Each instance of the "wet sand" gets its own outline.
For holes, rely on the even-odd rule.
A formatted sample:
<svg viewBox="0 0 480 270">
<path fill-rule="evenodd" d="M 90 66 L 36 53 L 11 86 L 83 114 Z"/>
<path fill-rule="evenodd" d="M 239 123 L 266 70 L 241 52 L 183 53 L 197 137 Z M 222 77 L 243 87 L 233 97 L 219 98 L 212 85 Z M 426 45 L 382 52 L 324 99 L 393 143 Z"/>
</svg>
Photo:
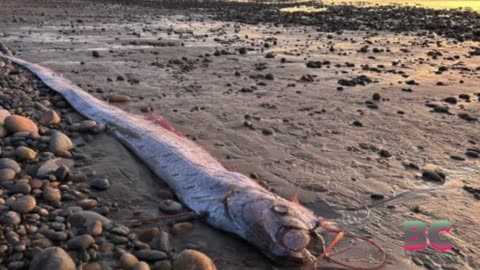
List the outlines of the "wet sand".
<svg viewBox="0 0 480 270">
<path fill-rule="evenodd" d="M 322 216 L 336 219 L 350 230 L 371 236 L 387 250 L 389 257 L 388 269 L 478 269 L 480 248 L 478 228 L 478 199 L 463 186 L 479 188 L 480 164 L 474 153 L 479 150 L 480 136 L 478 122 L 472 120 L 479 117 L 478 75 L 479 57 L 471 53 L 479 43 L 474 41 L 459 42 L 432 34 L 425 35 L 362 31 L 320 32 L 315 26 L 275 25 L 270 23 L 246 24 L 211 19 L 197 12 L 160 10 L 139 6 L 127 6 L 76 1 L 68 3 L 48 1 L 40 6 L 34 1 L 5 1 L 0 4 L 0 39 L 21 58 L 53 68 L 101 99 L 113 94 L 127 94 L 133 101 L 118 106 L 133 113 L 144 114 L 149 110 L 168 119 L 176 128 L 202 146 L 229 168 L 265 182 L 273 191 L 288 198 L 297 193 L 300 202 Z M 144 218 L 160 215 L 156 207 L 166 187 L 123 147 L 106 134 L 90 142 L 87 152 L 95 154 L 94 169 L 112 179 L 112 188 L 104 195 L 126 208 L 110 217 L 115 220 L 129 219 L 135 212 Z M 218 263 L 219 269 L 272 269 L 276 268 L 256 250 L 236 238 L 195 221 L 193 232 L 173 238 L 176 251 L 193 246 L 213 258 L 223 257 L 245 266 Z M 420 252 L 404 252 L 402 227 L 405 220 L 419 220 L 429 223 L 446 218 L 456 225 L 451 237 L 456 248 L 448 252 L 439 252 L 430 248 Z M 338 256 L 354 264 L 372 262 L 375 252 L 363 246 L 355 246 L 350 252 Z M 422 175 L 426 171 L 442 172 L 447 176 L 444 183 L 426 181 Z M 456 104 L 445 102 L 447 97 L 455 97 Z M 369 216 L 357 200 L 370 208 Z"/>
</svg>

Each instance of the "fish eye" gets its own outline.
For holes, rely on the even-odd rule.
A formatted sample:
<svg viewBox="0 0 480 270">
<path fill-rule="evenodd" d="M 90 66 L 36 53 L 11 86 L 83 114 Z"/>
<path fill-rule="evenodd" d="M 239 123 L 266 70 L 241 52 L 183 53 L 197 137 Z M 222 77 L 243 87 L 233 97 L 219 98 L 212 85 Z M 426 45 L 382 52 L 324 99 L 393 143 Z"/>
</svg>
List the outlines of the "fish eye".
<svg viewBox="0 0 480 270">
<path fill-rule="evenodd" d="M 286 206 L 282 205 L 276 205 L 272 207 L 272 210 L 276 213 L 282 215 L 287 215 L 288 213 L 288 208 Z"/>
</svg>

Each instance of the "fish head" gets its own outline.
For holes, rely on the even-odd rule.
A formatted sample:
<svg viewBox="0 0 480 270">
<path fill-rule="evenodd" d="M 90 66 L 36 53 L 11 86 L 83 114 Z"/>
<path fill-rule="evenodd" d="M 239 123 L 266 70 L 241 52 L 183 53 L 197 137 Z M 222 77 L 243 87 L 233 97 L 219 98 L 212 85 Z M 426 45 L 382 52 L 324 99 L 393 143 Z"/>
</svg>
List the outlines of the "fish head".
<svg viewBox="0 0 480 270">
<path fill-rule="evenodd" d="M 260 250 L 274 261 L 290 264 L 304 264 L 315 260 L 311 253 L 306 249 L 310 242 L 312 233 L 319 225 L 318 218 L 309 210 L 300 205 L 284 200 L 280 200 L 277 198 L 274 200 L 267 200 L 251 203 L 247 209 L 244 208 L 244 217 L 247 217 L 245 221 L 251 223 L 250 230 L 251 243 L 253 241 Z"/>
</svg>

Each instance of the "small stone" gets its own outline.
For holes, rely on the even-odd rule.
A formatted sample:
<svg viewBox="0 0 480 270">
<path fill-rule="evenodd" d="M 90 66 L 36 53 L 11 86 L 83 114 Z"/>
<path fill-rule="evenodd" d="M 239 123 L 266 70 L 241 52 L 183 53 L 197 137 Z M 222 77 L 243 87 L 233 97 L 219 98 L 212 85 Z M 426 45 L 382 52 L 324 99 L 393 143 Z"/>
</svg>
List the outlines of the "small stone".
<svg viewBox="0 0 480 270">
<path fill-rule="evenodd" d="M 99 203 L 95 200 L 91 199 L 85 199 L 78 202 L 78 205 L 84 209 L 88 210 L 89 209 L 95 208 L 98 204 Z"/>
<path fill-rule="evenodd" d="M 7 168 L 12 170 L 17 174 L 21 172 L 21 168 L 20 166 L 15 160 L 7 158 L 4 158 L 0 159 L 0 169 L 7 169 Z"/>
<path fill-rule="evenodd" d="M 62 151 L 68 151 L 72 149 L 73 148 L 73 144 L 69 137 L 59 131 L 57 131 L 52 134 L 50 141 L 49 148 L 51 152 L 56 153 Z"/>
<path fill-rule="evenodd" d="M 441 183 L 443 184 L 445 181 L 445 175 L 441 174 L 440 173 L 428 170 L 425 170 L 422 174 L 422 178 L 427 181 Z"/>
<path fill-rule="evenodd" d="M 14 171 L 11 169 L 5 168 L 7 169 L 0 169 L 0 182 L 5 181 L 9 181 L 14 179 L 16 175 L 15 171 Z"/>
<path fill-rule="evenodd" d="M 52 247 L 45 249 L 35 256 L 30 265 L 29 270 L 76 270 L 75 264 L 71 257 L 61 248 L 57 247 Z"/>
<path fill-rule="evenodd" d="M 268 136 L 269 135 L 273 135 L 273 133 L 274 133 L 272 129 L 267 128 L 263 128 L 262 131 L 263 134 Z"/>
<path fill-rule="evenodd" d="M 92 56 L 96 58 L 99 58 L 100 57 L 100 53 L 98 51 L 94 50 L 93 52 L 92 50 Z"/>
<path fill-rule="evenodd" d="M 175 259 L 173 263 L 173 270 L 189 270 L 193 269 L 200 270 L 217 270 L 216 266 L 210 258 L 204 254 L 198 251 L 188 249 L 181 252 Z"/>
<path fill-rule="evenodd" d="M 141 233 L 140 234 L 138 239 L 143 242 L 148 243 L 157 235 L 160 234 L 161 231 L 158 228 L 154 227 L 146 230 Z"/>
<path fill-rule="evenodd" d="M 76 234 L 80 234 L 87 233 L 96 236 L 98 232 L 93 232 L 98 229 L 100 223 L 100 228 L 105 227 L 111 227 L 111 221 L 105 217 L 95 212 L 91 211 L 81 211 L 74 213 L 68 217 L 68 221 L 72 226 Z"/>
<path fill-rule="evenodd" d="M 130 253 L 126 252 L 122 254 L 122 255 L 120 258 L 120 266 L 125 269 L 128 270 L 133 269 L 134 266 L 139 262 L 137 258 L 133 255 Z"/>
<path fill-rule="evenodd" d="M 15 201 L 12 204 L 12 209 L 23 214 L 29 213 L 30 212 L 34 210 L 36 206 L 36 201 L 34 197 L 29 195 L 26 195 L 19 198 Z"/>
<path fill-rule="evenodd" d="M 465 152 L 465 154 L 467 157 L 474 158 L 480 158 L 480 153 L 476 151 L 471 151 L 469 150 Z"/>
<path fill-rule="evenodd" d="M 1 216 L 0 219 L 1 224 L 8 225 L 17 225 L 21 222 L 21 218 L 19 214 L 17 212 L 13 211 L 8 211 Z"/>
<path fill-rule="evenodd" d="M 171 252 L 172 248 L 170 242 L 170 235 L 166 232 L 162 231 L 151 240 L 150 245 L 152 249 L 159 250 L 167 253 L 167 254 Z"/>
<path fill-rule="evenodd" d="M 24 131 L 32 133 L 38 133 L 38 128 L 36 124 L 32 121 L 29 119 L 22 116 L 16 115 L 12 115 L 7 117 L 6 118 L 4 124 L 5 127 L 9 132 L 14 133 Z"/>
<path fill-rule="evenodd" d="M 58 158 L 56 159 L 52 159 L 48 160 L 40 165 L 37 169 L 36 172 L 36 177 L 40 178 L 44 178 L 49 176 L 49 174 L 54 173 L 63 165 L 69 168 L 73 167 L 74 164 L 72 160 L 66 159 Z"/>
<path fill-rule="evenodd" d="M 168 257 L 166 253 L 160 251 L 152 250 L 141 250 L 137 251 L 133 254 L 140 260 L 141 260 L 149 262 L 153 262 L 167 259 Z"/>
<path fill-rule="evenodd" d="M 166 260 L 162 261 L 160 261 L 153 264 L 152 269 L 157 270 L 172 270 L 172 265 L 170 261 Z"/>
<path fill-rule="evenodd" d="M 52 110 L 49 110 L 47 111 L 42 112 L 39 122 L 41 124 L 45 126 L 60 124 L 61 119 L 56 112 Z"/>
<path fill-rule="evenodd" d="M 5 120 L 8 116 L 11 116 L 11 113 L 9 111 L 2 109 L 0 111 L 0 125 L 4 126 Z"/>
<path fill-rule="evenodd" d="M 382 149 L 379 151 L 379 154 L 381 157 L 388 158 L 392 156 L 392 155 L 388 150 Z"/>
<path fill-rule="evenodd" d="M 8 134 L 8 130 L 2 125 L 0 125 L 0 138 L 3 138 L 7 136 Z"/>
<path fill-rule="evenodd" d="M 379 93 L 374 93 L 372 97 L 372 100 L 376 101 L 380 101 L 381 97 Z"/>
<path fill-rule="evenodd" d="M 193 229 L 193 224 L 189 222 L 181 222 L 174 225 L 171 230 L 171 233 L 175 235 L 182 235 L 189 232 Z"/>
<path fill-rule="evenodd" d="M 33 149 L 27 147 L 21 146 L 16 149 L 15 153 L 18 158 L 24 160 L 33 160 L 36 158 L 37 154 Z"/>
<path fill-rule="evenodd" d="M 61 193 L 59 189 L 54 188 L 46 186 L 43 190 L 43 199 L 49 202 L 59 202 L 61 199 Z"/>
<path fill-rule="evenodd" d="M 163 200 L 162 202 L 161 200 L 159 207 L 161 211 L 166 213 L 173 214 L 181 212 L 183 210 L 183 206 L 179 203 L 175 201 L 171 200 Z"/>
<path fill-rule="evenodd" d="M 91 182 L 90 185 L 91 188 L 94 189 L 102 191 L 106 190 L 110 187 L 110 183 L 108 179 L 107 179 L 101 178 L 103 179 L 97 179 Z"/>
<path fill-rule="evenodd" d="M 150 269 L 149 265 L 145 262 L 140 262 L 134 266 L 132 270 L 150 270 Z"/>
<path fill-rule="evenodd" d="M 77 236 L 71 239 L 67 242 L 67 246 L 69 249 L 76 250 L 85 250 L 95 243 L 95 239 L 91 236 L 87 234 L 88 235 L 83 235 Z"/>
<path fill-rule="evenodd" d="M 375 193 L 370 195 L 371 199 L 376 200 L 382 200 L 384 199 L 384 195 Z"/>
<path fill-rule="evenodd" d="M 17 181 L 16 183 L 9 187 L 8 188 L 10 194 L 15 194 L 19 193 L 24 194 L 28 194 L 30 193 L 32 189 L 28 182 L 21 182 Z"/>
<path fill-rule="evenodd" d="M 117 94 L 115 95 L 110 95 L 108 98 L 110 102 L 122 103 L 126 102 L 130 102 L 131 100 L 131 98 L 130 97 L 126 95 Z"/>
</svg>

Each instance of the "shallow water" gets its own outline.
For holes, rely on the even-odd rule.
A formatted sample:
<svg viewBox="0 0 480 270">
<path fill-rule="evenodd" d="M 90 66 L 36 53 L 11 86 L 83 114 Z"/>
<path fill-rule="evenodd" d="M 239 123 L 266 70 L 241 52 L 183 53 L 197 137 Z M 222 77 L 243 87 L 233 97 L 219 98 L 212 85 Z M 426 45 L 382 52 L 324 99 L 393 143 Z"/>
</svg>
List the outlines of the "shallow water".
<svg viewBox="0 0 480 270">
<path fill-rule="evenodd" d="M 348 4 L 353 3 L 353 4 L 373 6 L 380 5 L 401 5 L 423 7 L 435 9 L 459 9 L 472 10 L 480 12 L 480 1 L 461 1 L 439 0 L 428 0 L 424 1 L 412 0 L 349 0 L 329 0 L 327 1 L 319 1 L 329 4 Z M 325 10 L 321 8 L 315 8 L 311 6 L 305 5 L 300 5 L 293 8 L 287 8 L 282 11 L 289 12 L 320 12 Z"/>
<path fill-rule="evenodd" d="M 364 3 L 376 5 L 397 4 L 413 6 L 418 6 L 431 8 L 438 9 L 455 9 L 459 8 L 477 10 L 475 11 L 480 11 L 480 1 L 461 1 L 439 0 L 413 1 L 405 0 L 386 0 L 388 1 L 380 0 L 351 0 L 345 1 L 339 0 L 335 0 L 330 2 L 339 3 L 346 3 L 344 2 L 353 3 Z"/>
</svg>

